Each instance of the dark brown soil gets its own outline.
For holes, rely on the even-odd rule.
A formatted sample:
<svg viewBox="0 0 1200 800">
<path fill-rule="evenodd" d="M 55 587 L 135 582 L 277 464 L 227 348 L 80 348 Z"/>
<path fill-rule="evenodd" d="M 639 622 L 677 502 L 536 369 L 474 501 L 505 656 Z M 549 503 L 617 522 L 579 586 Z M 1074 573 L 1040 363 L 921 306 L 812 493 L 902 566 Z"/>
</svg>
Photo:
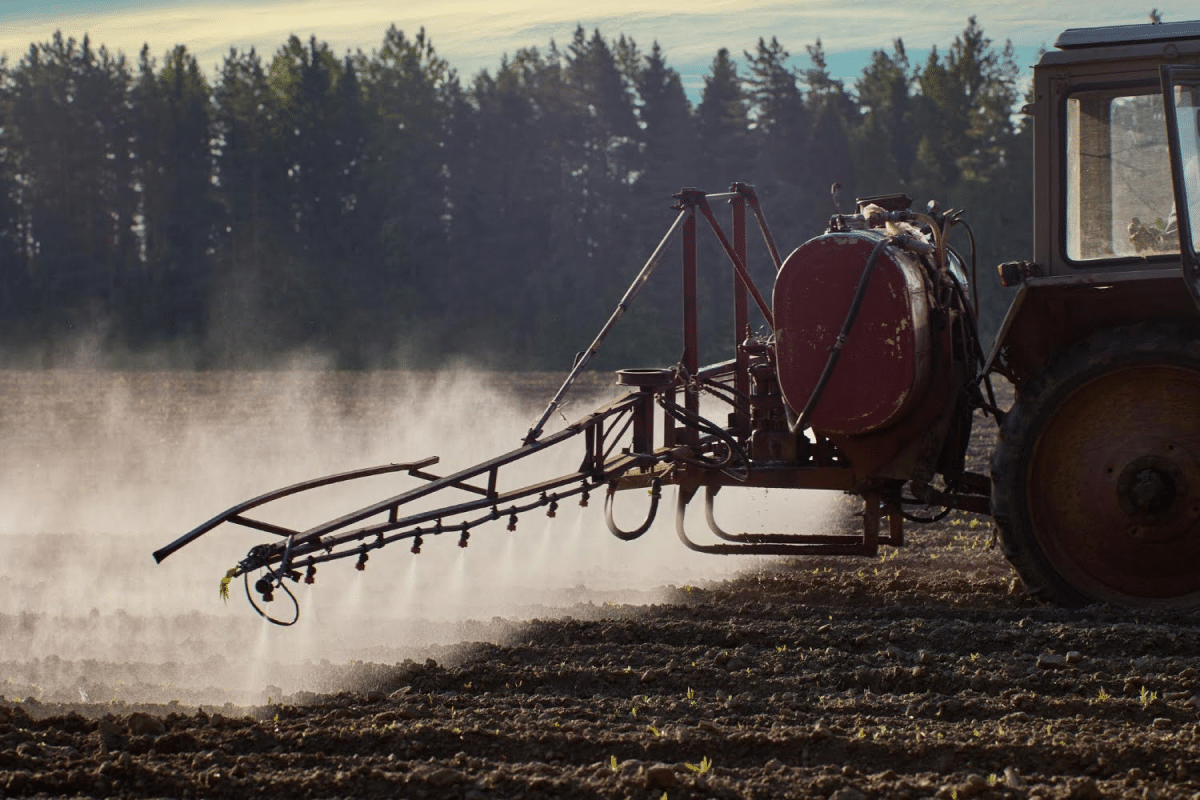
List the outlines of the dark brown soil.
<svg viewBox="0 0 1200 800">
<path fill-rule="evenodd" d="M 1192 797 L 1200 792 L 1199 627 L 1193 614 L 1135 614 L 1099 607 L 1071 611 L 1033 604 L 991 541 L 991 525 L 969 515 L 955 515 L 909 534 L 910 545 L 872 559 L 818 558 L 781 562 L 722 584 L 671 589 L 669 604 L 580 608 L 574 616 L 484 630 L 493 640 L 435 652 L 432 660 L 344 667 L 337 680 L 356 689 L 327 695 L 295 694 L 255 708 L 4 701 L 0 706 L 0 796 L 279 797 L 540 798 L 837 798 Z M 986 427 L 973 452 L 977 469 L 990 447 Z"/>
</svg>

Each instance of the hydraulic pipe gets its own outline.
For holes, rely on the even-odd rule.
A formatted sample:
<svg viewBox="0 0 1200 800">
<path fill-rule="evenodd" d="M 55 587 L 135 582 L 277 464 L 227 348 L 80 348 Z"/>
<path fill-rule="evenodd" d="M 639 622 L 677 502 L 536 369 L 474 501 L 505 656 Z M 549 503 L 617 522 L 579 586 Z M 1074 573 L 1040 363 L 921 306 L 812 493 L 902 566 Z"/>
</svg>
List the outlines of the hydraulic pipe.
<svg viewBox="0 0 1200 800">
<path fill-rule="evenodd" d="M 625 293 L 610 317 L 589 347 L 577 361 L 562 385 L 556 393 L 539 419 L 529 430 L 523 440 L 525 444 L 532 443 L 540 436 L 547 421 L 558 407 L 567 392 L 577 377 L 586 367 L 612 328 L 628 308 L 630 304 L 641 290 L 659 261 L 670 240 L 686 217 L 691 214 L 691 209 L 682 209 L 679 214 L 648 260 Z"/>
</svg>

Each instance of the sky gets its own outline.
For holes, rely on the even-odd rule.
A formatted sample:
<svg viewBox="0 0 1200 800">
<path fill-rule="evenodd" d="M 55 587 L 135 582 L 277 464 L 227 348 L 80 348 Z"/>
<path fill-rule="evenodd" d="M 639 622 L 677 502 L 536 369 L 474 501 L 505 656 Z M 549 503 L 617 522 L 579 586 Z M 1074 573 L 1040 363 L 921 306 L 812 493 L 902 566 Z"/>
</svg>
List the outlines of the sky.
<svg viewBox="0 0 1200 800">
<path fill-rule="evenodd" d="M 424 27 L 438 53 L 467 81 L 482 69 L 494 70 L 502 56 L 533 45 L 544 49 L 551 40 L 565 46 L 578 25 L 614 40 L 620 33 L 633 38 L 645 53 L 658 40 L 670 65 L 681 74 L 689 94 L 696 98 L 715 53 L 723 46 L 740 59 L 742 51 L 752 51 L 759 38 L 777 37 L 801 69 L 809 65 L 805 46 L 822 40 L 832 74 L 853 83 L 876 49 L 891 50 L 893 39 L 901 37 L 911 57 L 923 59 L 932 45 L 944 51 L 972 15 L 996 45 L 1012 40 L 1020 67 L 1028 71 L 1042 47 L 1051 47 L 1058 33 L 1067 28 L 1147 22 L 1150 7 L 1131 12 L 1126 0 L 1091 0 L 1086 19 L 1078 13 L 1079 5 L 1047 0 L 981 0 L 968 4 L 903 0 L 887 4 L 857 0 L 682 0 L 579 2 L 549 0 L 246 0 L 198 3 L 190 0 L 0 0 L 0 50 L 12 63 L 20 59 L 32 43 L 48 41 L 56 30 L 79 39 L 88 34 L 94 46 L 104 45 L 135 60 L 144 43 L 158 59 L 177 44 L 185 44 L 211 77 L 231 47 L 247 50 L 254 46 L 266 61 L 290 34 L 327 42 L 336 54 L 377 48 L 391 23 L 410 35 Z M 1172 0 L 1155 0 L 1164 21 L 1175 22 L 1200 17 L 1193 4 Z"/>
</svg>

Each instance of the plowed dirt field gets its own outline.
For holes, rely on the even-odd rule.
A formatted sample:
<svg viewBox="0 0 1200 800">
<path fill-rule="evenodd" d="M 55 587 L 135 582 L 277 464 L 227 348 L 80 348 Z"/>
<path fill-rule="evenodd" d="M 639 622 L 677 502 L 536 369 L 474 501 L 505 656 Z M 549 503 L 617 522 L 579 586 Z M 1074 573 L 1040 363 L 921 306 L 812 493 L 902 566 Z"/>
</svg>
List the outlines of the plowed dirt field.
<svg viewBox="0 0 1200 800">
<path fill-rule="evenodd" d="M 909 546 L 871 559 L 816 558 L 752 563 L 739 576 L 664 587 L 649 603 L 559 602 L 540 620 L 496 618 L 459 622 L 449 637 L 423 644 L 404 658 L 324 662 L 254 703 L 197 691 L 231 662 L 210 652 L 217 623 L 174 646 L 167 663 L 128 651 L 129 668 L 117 678 L 99 676 L 119 656 L 71 652 L 68 641 L 87 632 L 64 624 L 60 654 L 49 653 L 33 634 L 66 612 L 21 611 L 20 592 L 53 592 L 10 577 L 0 629 L 0 796 L 177 797 L 658 798 L 1175 798 L 1200 794 L 1200 627 L 1192 614 L 1128 613 L 1104 607 L 1066 610 L 1034 604 L 995 547 L 986 521 L 963 514 L 909 532 Z M 121 615 L 100 608 L 92 620 L 115 620 L 112 636 L 141 642 L 189 619 L 181 610 L 156 634 L 144 607 Z M 975 468 L 985 472 L 992 430 L 981 423 L 972 454 Z"/>
</svg>

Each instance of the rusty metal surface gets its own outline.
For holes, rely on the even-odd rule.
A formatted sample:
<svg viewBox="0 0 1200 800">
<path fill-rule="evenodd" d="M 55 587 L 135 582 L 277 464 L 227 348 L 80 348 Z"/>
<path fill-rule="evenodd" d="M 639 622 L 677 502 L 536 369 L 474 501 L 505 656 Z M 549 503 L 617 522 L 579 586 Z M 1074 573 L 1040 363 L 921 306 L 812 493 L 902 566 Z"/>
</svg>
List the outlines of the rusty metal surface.
<svg viewBox="0 0 1200 800">
<path fill-rule="evenodd" d="M 1029 488 L 1031 515 L 1039 540 L 1057 571 L 1091 598 L 1119 603 L 1125 598 L 1180 598 L 1200 591 L 1200 415 L 1200 371 L 1165 363 L 1133 366 L 1111 371 L 1078 387 L 1052 414 L 1036 444 L 1030 463 Z"/>
<path fill-rule="evenodd" d="M 1196 310 L 1186 286 L 1178 272 L 1141 271 L 1117 274 L 1081 274 L 1029 280 L 1023 285 L 1008 312 L 989 358 L 988 369 L 995 369 L 1018 386 L 1044 369 L 1053 355 L 1086 338 L 1098 330 L 1145 322 L 1196 322 Z"/>
<path fill-rule="evenodd" d="M 841 361 L 813 411 L 810 423 L 815 431 L 840 434 L 865 434 L 894 424 L 922 401 L 929 380 L 931 340 L 928 325 L 930 301 L 922 267 L 912 255 L 890 245 L 885 249 L 868 286 L 859 317 L 844 346 Z M 810 240 L 786 258 L 775 285 L 774 300 L 777 317 L 776 364 L 784 396 L 794 411 L 804 407 L 817 384 L 853 297 L 869 254 L 882 237 L 882 233 L 856 231 L 829 234 Z"/>
</svg>

